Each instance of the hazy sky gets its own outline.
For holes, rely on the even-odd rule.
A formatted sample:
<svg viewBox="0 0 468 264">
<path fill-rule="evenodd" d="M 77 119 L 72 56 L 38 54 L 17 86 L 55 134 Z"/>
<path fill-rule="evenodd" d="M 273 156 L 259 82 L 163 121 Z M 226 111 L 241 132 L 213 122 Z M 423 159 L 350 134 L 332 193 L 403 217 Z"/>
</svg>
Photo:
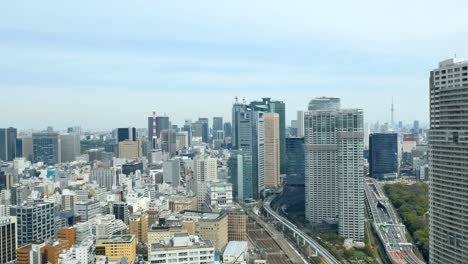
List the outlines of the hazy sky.
<svg viewBox="0 0 468 264">
<path fill-rule="evenodd" d="M 306 109 L 308 101 L 313 97 L 325 95 L 342 97 L 343 106 L 364 108 L 367 121 L 389 121 L 391 98 L 395 101 L 395 119 L 408 122 L 417 119 L 425 123 L 428 119 L 428 73 L 439 61 L 453 56 L 468 57 L 468 1 L 374 1 L 281 1 L 267 0 L 203 1 L 199 0 L 179 1 L 172 0 L 124 1 L 114 0 L 66 1 L 24 1 L 3 1 L 0 5 L 0 127 L 13 126 L 21 128 L 45 128 L 48 124 L 58 128 L 77 125 L 87 128 L 112 128 L 122 126 L 146 127 L 146 117 L 155 109 L 159 113 L 166 113 L 174 123 L 181 124 L 185 118 L 211 117 L 219 115 L 229 118 L 234 96 L 251 100 L 266 96 L 285 101 L 288 120 L 294 119 L 297 110 Z"/>
</svg>

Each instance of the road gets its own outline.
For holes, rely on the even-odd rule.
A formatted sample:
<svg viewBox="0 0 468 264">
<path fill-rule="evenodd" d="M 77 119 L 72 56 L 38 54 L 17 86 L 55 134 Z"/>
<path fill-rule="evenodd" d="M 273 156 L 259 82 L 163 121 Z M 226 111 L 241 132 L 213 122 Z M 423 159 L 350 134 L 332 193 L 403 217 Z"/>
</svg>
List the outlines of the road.
<svg viewBox="0 0 468 264">
<path fill-rule="evenodd" d="M 388 199 L 383 191 L 381 186 L 377 180 L 370 178 L 366 178 L 365 185 L 365 193 L 367 202 L 370 210 L 370 214 L 373 220 L 372 226 L 376 231 L 385 248 L 387 254 L 393 263 L 397 264 L 420 264 L 425 263 L 416 256 L 412 250 L 413 244 L 409 243 L 406 238 L 406 229 L 404 225 L 400 223 Z"/>
</svg>

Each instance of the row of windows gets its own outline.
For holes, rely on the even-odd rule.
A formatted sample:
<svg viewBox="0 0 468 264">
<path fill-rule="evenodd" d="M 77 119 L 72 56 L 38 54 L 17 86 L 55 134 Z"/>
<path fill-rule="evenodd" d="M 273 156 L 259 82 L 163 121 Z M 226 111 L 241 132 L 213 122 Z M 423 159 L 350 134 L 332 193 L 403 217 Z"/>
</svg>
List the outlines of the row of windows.
<svg viewBox="0 0 468 264">
<path fill-rule="evenodd" d="M 468 70 L 468 66 L 464 66 L 460 68 L 461 67 L 459 67 L 451 69 L 436 71 L 433 73 L 436 75 L 449 73 L 456 72 L 460 72 L 461 70 L 465 71 Z"/>
</svg>

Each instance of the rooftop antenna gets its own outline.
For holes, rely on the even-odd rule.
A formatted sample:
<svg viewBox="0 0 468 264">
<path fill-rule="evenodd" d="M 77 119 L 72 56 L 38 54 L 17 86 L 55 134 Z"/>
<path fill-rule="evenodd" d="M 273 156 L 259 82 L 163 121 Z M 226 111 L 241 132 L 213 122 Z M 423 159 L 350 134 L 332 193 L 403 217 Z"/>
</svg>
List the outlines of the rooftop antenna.
<svg viewBox="0 0 468 264">
<path fill-rule="evenodd" d="M 238 97 L 236 95 L 235 98 L 236 103 L 238 103 Z"/>
<path fill-rule="evenodd" d="M 244 96 L 243 98 L 243 104 L 247 103 L 246 102 L 246 100 Z"/>
</svg>

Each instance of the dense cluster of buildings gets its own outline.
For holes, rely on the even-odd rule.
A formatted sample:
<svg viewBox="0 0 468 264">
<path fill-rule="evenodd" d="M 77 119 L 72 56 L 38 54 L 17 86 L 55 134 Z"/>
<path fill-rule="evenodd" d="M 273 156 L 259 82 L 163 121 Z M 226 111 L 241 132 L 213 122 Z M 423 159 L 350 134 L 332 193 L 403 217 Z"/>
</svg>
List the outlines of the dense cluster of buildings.
<svg viewBox="0 0 468 264">
<path fill-rule="evenodd" d="M 248 259 L 247 216 L 242 206 L 260 200 L 279 187 L 300 189 L 299 202 L 303 206 L 308 224 L 319 229 L 333 229 L 343 238 L 358 241 L 364 241 L 364 177 L 368 176 L 382 180 L 395 180 L 406 177 L 420 181 L 431 181 L 430 219 L 431 233 L 431 260 L 435 263 L 454 263 L 467 257 L 464 217 L 467 213 L 463 206 L 466 180 L 467 135 L 464 99 L 467 88 L 467 61 L 453 59 L 442 62 L 431 74 L 431 116 L 430 130 L 420 126 L 418 120 L 409 126 L 393 122 L 393 104 L 391 123 L 368 125 L 361 109 L 343 109 L 339 97 L 318 97 L 311 100 L 307 108 L 298 112 L 290 127 L 286 127 L 285 103 L 267 98 L 249 103 L 237 101 L 232 105 L 232 122 L 224 122 L 222 117 L 205 118 L 194 121 L 188 120 L 180 127 L 172 123 L 168 116 L 148 116 L 148 128 L 138 129 L 133 127 L 117 128 L 110 132 L 83 132 L 76 126 L 59 133 L 51 127 L 39 132 L 21 131 L 11 127 L 0 129 L 0 233 L 1 263 L 184 263 L 244 263 Z"/>
</svg>

